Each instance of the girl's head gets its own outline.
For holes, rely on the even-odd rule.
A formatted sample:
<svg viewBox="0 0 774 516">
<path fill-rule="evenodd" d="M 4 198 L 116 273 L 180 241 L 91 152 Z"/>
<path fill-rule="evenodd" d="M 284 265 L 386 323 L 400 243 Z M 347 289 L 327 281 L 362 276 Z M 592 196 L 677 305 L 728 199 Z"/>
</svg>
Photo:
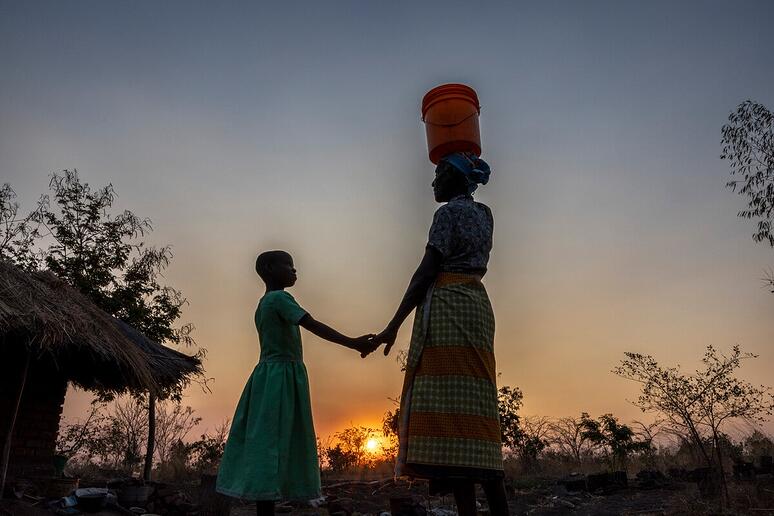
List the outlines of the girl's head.
<svg viewBox="0 0 774 516">
<path fill-rule="evenodd" d="M 487 184 L 491 171 L 489 165 L 483 160 L 471 153 L 453 153 L 441 159 L 436 168 L 436 177 L 432 184 L 436 201 L 445 202 L 459 195 L 471 195 L 476 189 L 479 184 Z"/>
<path fill-rule="evenodd" d="M 256 271 L 268 287 L 281 289 L 293 286 L 296 282 L 297 276 L 292 257 L 289 253 L 279 250 L 262 252 L 257 258 L 255 266 Z"/>
</svg>

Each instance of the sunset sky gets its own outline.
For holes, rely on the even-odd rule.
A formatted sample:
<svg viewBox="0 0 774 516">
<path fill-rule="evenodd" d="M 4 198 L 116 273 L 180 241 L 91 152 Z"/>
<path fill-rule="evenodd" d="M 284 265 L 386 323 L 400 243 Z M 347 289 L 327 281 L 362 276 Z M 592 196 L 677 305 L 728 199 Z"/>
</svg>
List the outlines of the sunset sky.
<svg viewBox="0 0 774 516">
<path fill-rule="evenodd" d="M 245 2 L 137 1 L 49 2 L 0 0 L 0 182 L 10 182 L 27 210 L 46 189 L 50 172 L 74 168 L 95 188 L 112 182 L 119 194 L 116 206 L 153 219 L 152 244 L 171 244 L 175 255 L 166 279 L 189 298 L 183 321 L 195 324 L 195 340 L 209 351 L 205 365 L 213 393 L 192 386 L 185 399 L 204 419 L 201 431 L 230 416 L 260 352 L 252 317 L 263 288 L 253 270 L 255 255 L 264 249 L 284 248 L 294 255 L 300 279 L 290 293 L 316 318 L 350 334 L 381 331 L 393 312 L 423 251 L 435 205 L 419 107 L 424 92 L 446 81 L 474 86 L 481 100 L 482 155 L 493 167 L 491 182 L 476 194 L 495 215 L 494 247 L 486 282 L 497 317 L 496 353 L 501 385 L 519 386 L 525 394 L 525 413 L 552 416 L 611 412 L 628 421 L 641 415 L 627 400 L 636 396 L 638 386 L 609 373 L 628 350 L 647 353 L 666 363 L 694 367 L 709 343 L 727 351 L 734 344 L 761 355 L 741 371 L 752 382 L 774 384 L 774 297 L 760 280 L 774 264 L 774 249 L 752 242 L 753 223 L 735 217 L 745 200 L 724 188 L 730 169 L 720 158 L 720 128 L 736 105 L 749 97 L 774 109 L 774 2 L 620 2 Z M 323 437 L 351 423 L 377 425 L 400 391 L 402 377 L 394 356 L 373 355 L 364 361 L 352 352 L 303 333 L 317 433 Z M 77 418 L 90 396 L 71 392 L 64 413 Z M 406 321 L 396 348 L 407 346 L 410 321 Z"/>
</svg>

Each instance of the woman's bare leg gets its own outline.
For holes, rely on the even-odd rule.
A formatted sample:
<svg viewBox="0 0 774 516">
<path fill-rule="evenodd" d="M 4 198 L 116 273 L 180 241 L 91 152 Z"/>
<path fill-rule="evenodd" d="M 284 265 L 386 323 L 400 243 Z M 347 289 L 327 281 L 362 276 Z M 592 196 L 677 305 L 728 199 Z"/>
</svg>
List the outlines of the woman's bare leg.
<svg viewBox="0 0 774 516">
<path fill-rule="evenodd" d="M 471 481 L 460 481 L 453 486 L 453 492 L 459 516 L 476 516 L 477 512 L 475 492 L 475 484 Z"/>
<path fill-rule="evenodd" d="M 490 514 L 493 516 L 509 516 L 509 511 L 503 478 L 496 480 L 490 480 L 482 483 L 483 488 L 489 505 Z"/>
</svg>

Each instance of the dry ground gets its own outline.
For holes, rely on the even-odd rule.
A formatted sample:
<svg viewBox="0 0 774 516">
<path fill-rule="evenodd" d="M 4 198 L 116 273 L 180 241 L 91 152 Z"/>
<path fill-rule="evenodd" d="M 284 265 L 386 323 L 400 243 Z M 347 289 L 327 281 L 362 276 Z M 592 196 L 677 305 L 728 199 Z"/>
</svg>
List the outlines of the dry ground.
<svg viewBox="0 0 774 516">
<path fill-rule="evenodd" d="M 529 515 L 539 516 L 556 515 L 607 516 L 651 516 L 662 515 L 679 516 L 720 514 L 774 516 L 774 480 L 770 475 L 746 482 L 730 482 L 729 489 L 733 507 L 720 510 L 717 500 L 703 500 L 695 483 L 685 482 L 676 482 L 656 488 L 645 488 L 634 485 L 608 494 L 570 493 L 553 481 L 547 480 L 527 489 L 518 489 L 509 503 L 512 516 Z M 284 505 L 277 508 L 289 515 L 315 515 L 324 516 L 336 513 L 373 514 L 377 515 L 390 509 L 390 497 L 411 497 L 426 509 L 428 515 L 450 516 L 456 513 L 452 497 L 428 497 L 426 484 L 419 482 L 415 483 L 384 481 L 380 483 L 366 482 L 339 485 L 333 488 L 323 489 L 332 500 L 330 504 L 317 508 L 299 505 Z M 230 516 L 253 516 L 254 505 L 234 505 Z M 488 514 L 483 493 L 479 493 L 482 514 Z"/>
</svg>

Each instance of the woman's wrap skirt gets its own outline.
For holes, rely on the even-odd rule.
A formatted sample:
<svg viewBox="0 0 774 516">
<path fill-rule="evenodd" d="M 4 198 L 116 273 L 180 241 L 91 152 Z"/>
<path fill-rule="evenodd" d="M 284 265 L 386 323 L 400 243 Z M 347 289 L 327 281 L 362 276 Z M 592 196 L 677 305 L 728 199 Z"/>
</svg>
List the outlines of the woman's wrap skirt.
<svg viewBox="0 0 774 516">
<path fill-rule="evenodd" d="M 400 443 L 396 475 L 434 479 L 462 479 L 485 480 L 503 476 L 502 448 L 498 410 L 494 345 L 495 319 L 488 296 L 479 276 L 459 273 L 441 273 L 428 293 L 426 301 L 417 308 L 407 360 L 401 403 L 399 434 Z"/>
</svg>

